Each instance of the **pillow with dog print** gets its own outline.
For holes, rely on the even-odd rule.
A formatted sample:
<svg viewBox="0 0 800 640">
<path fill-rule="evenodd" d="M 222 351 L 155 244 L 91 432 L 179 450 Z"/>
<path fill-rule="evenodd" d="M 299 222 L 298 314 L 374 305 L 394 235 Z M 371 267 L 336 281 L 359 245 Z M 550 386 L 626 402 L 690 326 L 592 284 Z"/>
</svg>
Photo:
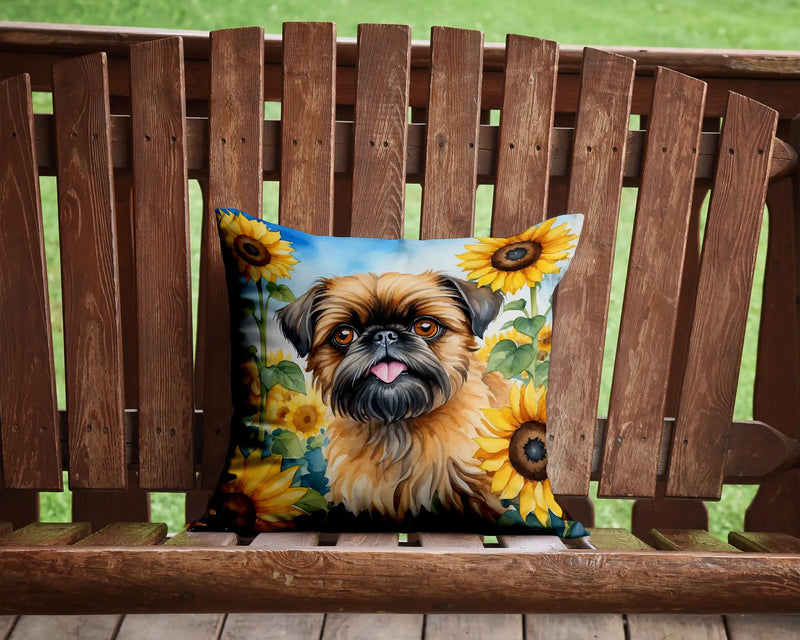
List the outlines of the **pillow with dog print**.
<svg viewBox="0 0 800 640">
<path fill-rule="evenodd" d="M 546 472 L 546 404 L 552 323 L 552 296 L 575 251 L 584 217 L 576 214 L 555 217 L 509 238 L 471 238 L 418 241 L 314 236 L 257 219 L 235 209 L 218 209 L 217 218 L 231 301 L 233 415 L 227 464 L 203 517 L 191 525 L 192 529 L 229 530 L 244 535 L 287 529 L 342 531 L 388 530 L 397 531 L 545 532 L 571 538 L 587 534 L 582 524 L 570 520 L 554 498 Z"/>
</svg>

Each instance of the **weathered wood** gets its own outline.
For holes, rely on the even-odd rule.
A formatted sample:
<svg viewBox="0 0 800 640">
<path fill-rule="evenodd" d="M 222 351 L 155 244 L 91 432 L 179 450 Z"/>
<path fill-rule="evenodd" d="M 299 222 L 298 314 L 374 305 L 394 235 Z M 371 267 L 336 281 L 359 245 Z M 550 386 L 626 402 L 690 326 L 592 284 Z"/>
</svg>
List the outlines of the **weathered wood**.
<svg viewBox="0 0 800 640">
<path fill-rule="evenodd" d="M 2 545 L 11 547 L 30 546 L 45 546 L 52 547 L 64 545 L 71 545 L 90 534 L 91 530 L 88 523 L 45 523 L 35 522 L 18 529 L 5 536 L 2 541 Z"/>
<path fill-rule="evenodd" d="M 214 614 L 173 615 L 168 614 L 154 615 L 129 615 L 124 618 L 115 640 L 150 640 L 154 638 L 167 637 L 171 640 L 217 640 L 224 621 L 224 615 Z"/>
<path fill-rule="evenodd" d="M 647 550 L 652 549 L 652 547 L 636 537 L 632 533 L 625 529 L 617 528 L 591 528 L 589 539 L 593 546 L 599 550 Z"/>
<path fill-rule="evenodd" d="M 531 614 L 525 616 L 525 637 L 529 640 L 573 640 L 577 638 L 590 638 L 594 640 L 626 640 L 624 621 L 622 615 L 604 614 Z"/>
<path fill-rule="evenodd" d="M 555 91 L 558 63 L 558 46 L 555 42 L 508 34 L 506 41 L 507 56 L 497 155 L 497 172 L 492 223 L 492 235 L 502 237 L 514 235 L 546 218 L 554 113 Z"/>
<path fill-rule="evenodd" d="M 29 77 L 25 75 L 0 81 L 0 226 L 3 230 L 3 240 L 0 244 L 0 333 L 0 360 L 3 364 L 3 383 L 0 387 L 0 434 L 2 438 L 4 484 L 6 488 L 61 489 L 62 483 L 58 434 L 58 420 L 50 316 L 37 165 L 33 137 L 33 121 Z"/>
<path fill-rule="evenodd" d="M 312 606 L 316 611 L 458 612 L 565 612 L 579 607 L 583 612 L 674 612 L 717 613 L 721 610 L 768 613 L 794 611 L 800 594 L 800 557 L 796 554 L 730 554 L 688 552 L 568 550 L 552 554 L 522 554 L 504 549 L 443 551 L 402 547 L 385 551 L 337 548 L 281 551 L 240 548 L 197 548 L 188 553 L 184 550 L 154 547 L 117 548 L 109 551 L 68 548 L 1 548 L 0 557 L 4 580 L 0 584 L 0 613 L 67 613 L 79 610 L 85 613 L 224 611 L 233 612 L 285 610 L 292 613 Z M 527 589 L 509 589 L 508 584 L 524 584 L 536 579 L 537 597 L 532 599 Z"/>
<path fill-rule="evenodd" d="M 121 316 L 116 248 L 117 243 L 110 144 L 110 112 L 105 54 L 100 53 L 56 64 L 53 70 L 53 106 L 58 154 L 58 199 L 64 324 L 65 374 L 70 444 L 70 488 L 125 489 L 127 477 L 125 458 L 124 403 Z"/>
<path fill-rule="evenodd" d="M 484 549 L 483 537 L 475 534 L 464 534 L 440 532 L 420 532 L 418 535 L 421 547 L 436 549 Z"/>
<path fill-rule="evenodd" d="M 722 552 L 734 552 L 738 549 L 722 541 L 703 530 L 675 529 L 662 529 L 652 531 L 652 536 L 655 542 L 655 547 L 659 549 L 672 550 L 709 551 Z"/>
<path fill-rule="evenodd" d="M 0 616 L 0 633 L 5 639 L 13 627 L 14 627 L 18 620 L 17 616 Z"/>
<path fill-rule="evenodd" d="M 283 86 L 281 152 L 280 219 L 282 224 L 320 235 L 330 235 L 333 228 L 333 170 L 335 105 L 334 86 L 336 68 L 335 45 L 335 26 L 331 23 L 285 23 L 283 31 Z"/>
<path fill-rule="evenodd" d="M 766 192 L 768 163 L 777 122 L 777 112 L 743 97 L 732 93 L 723 128 L 713 196 L 709 209 L 701 259 L 698 289 L 686 370 L 683 381 L 671 458 L 667 495 L 673 497 L 696 497 L 718 499 L 721 494 L 729 427 L 732 417 L 761 219 Z"/>
<path fill-rule="evenodd" d="M 226 616 L 220 640 L 263 640 L 266 635 L 284 640 L 307 640 L 311 638 L 320 638 L 322 633 L 324 621 L 324 614 L 294 613 L 273 613 L 261 614 L 230 614 Z"/>
<path fill-rule="evenodd" d="M 472 235 L 474 215 L 482 69 L 483 34 L 479 31 L 433 27 L 431 34 L 431 51 L 430 100 L 427 115 L 425 167 L 425 179 L 423 183 L 420 238 L 424 239 L 438 237 L 468 237 Z"/>
<path fill-rule="evenodd" d="M 207 547 L 225 547 L 236 546 L 238 542 L 237 534 L 225 532 L 194 532 L 186 530 L 182 530 L 167 540 L 164 544 L 169 546 L 190 547 L 206 548 Z"/>
<path fill-rule="evenodd" d="M 788 534 L 780 533 L 733 532 L 730 532 L 728 538 L 730 543 L 741 550 L 746 551 L 769 553 L 800 553 L 800 539 Z"/>
<path fill-rule="evenodd" d="M 523 552 L 543 552 L 566 549 L 565 544 L 557 536 L 537 535 L 505 535 L 503 536 L 498 536 L 498 541 L 501 547 L 517 550 Z"/>
<path fill-rule="evenodd" d="M 324 629 L 321 636 L 322 640 L 418 640 L 423 638 L 423 632 L 425 616 L 416 614 L 361 613 L 359 614 L 329 614 L 325 615 Z"/>
<path fill-rule="evenodd" d="M 593 49 L 586 49 L 581 80 L 581 103 L 576 122 L 567 212 L 585 214 L 580 248 L 574 256 L 568 276 L 560 285 L 554 312 L 559 320 L 554 327 L 548 402 L 548 472 L 555 494 L 584 495 L 588 494 L 594 424 L 597 408 L 613 257 L 635 64 L 633 60 Z"/>
<path fill-rule="evenodd" d="M 627 615 L 629 640 L 649 640 L 655 638 L 679 638 L 683 640 L 727 640 L 724 624 L 720 616 L 685 615 L 681 616 L 653 614 L 649 615 Z"/>
<path fill-rule="evenodd" d="M 683 258 L 685 252 L 704 106 L 705 84 L 692 78 L 661 68 L 657 73 L 633 235 L 610 399 L 603 467 L 598 493 L 602 497 L 654 496 L 672 347 L 677 317 Z"/>
<path fill-rule="evenodd" d="M 250 543 L 249 547 L 263 547 L 273 549 L 298 549 L 318 546 L 320 534 L 317 532 L 276 532 L 274 533 L 262 533 L 257 535 Z"/>
<path fill-rule="evenodd" d="M 360 25 L 358 31 L 359 56 L 357 89 L 353 130 L 353 180 L 351 230 L 352 236 L 399 238 L 403 236 L 408 123 L 408 100 L 411 35 L 409 27 L 397 25 Z"/>
<path fill-rule="evenodd" d="M 225 462 L 232 413 L 230 377 L 224 373 L 230 370 L 230 324 L 225 274 L 214 212 L 216 208 L 237 208 L 257 217 L 261 217 L 263 184 L 262 173 L 264 108 L 263 97 L 264 31 L 259 27 L 211 32 L 211 90 L 209 104 L 209 132 L 208 185 L 204 206 L 201 246 L 201 268 L 198 311 L 198 361 L 203 367 L 195 372 L 202 386 L 202 407 L 204 414 L 200 488 L 214 489 Z"/>
<path fill-rule="evenodd" d="M 122 616 L 114 615 L 93 615 L 59 616 L 29 615 L 20 617 L 8 640 L 38 640 L 50 638 L 59 638 L 65 640 L 114 640 Z"/>
<path fill-rule="evenodd" d="M 181 39 L 169 39 L 134 45 L 131 49 L 131 86 L 133 155 L 139 364 L 139 401 L 140 487 L 151 489 L 191 489 L 194 485 L 192 437 L 193 399 L 192 340 L 188 222 L 185 108 Z"/>
<path fill-rule="evenodd" d="M 660 479 L 657 483 L 655 498 L 635 501 L 632 510 L 632 522 L 631 531 L 635 536 L 651 545 L 657 544 L 651 531 L 655 529 L 681 527 L 686 529 L 703 530 L 709 529 L 709 522 L 708 509 L 703 501 L 694 499 L 666 499 L 666 482 Z"/>
<path fill-rule="evenodd" d="M 128 490 L 106 490 L 76 489 L 72 491 L 72 520 L 76 522 L 89 522 L 94 530 L 98 530 L 111 523 L 119 521 L 132 522 L 146 522 L 150 520 L 150 498 L 147 492 L 138 488 L 138 473 L 134 467 L 129 467 L 127 471 L 128 475 Z"/>
<path fill-rule="evenodd" d="M 140 523 L 124 522 L 117 522 L 108 525 L 96 532 L 78 541 L 74 546 L 126 546 L 153 545 L 163 540 L 167 534 L 167 524 L 144 522 Z"/>
<path fill-rule="evenodd" d="M 2 461 L 0 461 L 0 520 L 9 522 L 15 527 L 21 527 L 29 523 L 39 519 L 39 501 L 38 492 L 31 490 L 5 489 L 2 471 Z"/>
<path fill-rule="evenodd" d="M 775 638 L 785 638 L 800 637 L 800 615 L 776 616 L 734 615 L 725 615 L 729 640 L 771 640 Z"/>
<path fill-rule="evenodd" d="M 523 620 L 521 616 L 509 614 L 473 614 L 465 613 L 456 615 L 450 614 L 430 614 L 426 616 L 425 635 L 426 640 L 448 640 L 454 638 L 472 638 L 488 640 L 492 638 L 501 638 L 511 640 L 523 640 Z"/>
</svg>

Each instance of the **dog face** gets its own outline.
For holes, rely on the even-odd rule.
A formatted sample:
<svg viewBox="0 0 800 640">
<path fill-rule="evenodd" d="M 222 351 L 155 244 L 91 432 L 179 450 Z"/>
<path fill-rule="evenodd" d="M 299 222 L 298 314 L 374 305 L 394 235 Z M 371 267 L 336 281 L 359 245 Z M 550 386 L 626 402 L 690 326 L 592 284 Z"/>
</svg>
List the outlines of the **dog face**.
<svg viewBox="0 0 800 640">
<path fill-rule="evenodd" d="M 320 280 L 298 299 L 281 309 L 276 316 L 282 331 L 301 357 L 308 356 L 308 370 L 313 372 L 314 381 L 334 413 L 361 422 L 390 423 L 419 416 L 445 404 L 464 382 L 469 372 L 470 353 L 477 348 L 475 337 L 480 337 L 501 308 L 502 297 L 487 288 L 479 288 L 474 283 L 431 272 L 421 274 L 361 274 Z"/>
</svg>

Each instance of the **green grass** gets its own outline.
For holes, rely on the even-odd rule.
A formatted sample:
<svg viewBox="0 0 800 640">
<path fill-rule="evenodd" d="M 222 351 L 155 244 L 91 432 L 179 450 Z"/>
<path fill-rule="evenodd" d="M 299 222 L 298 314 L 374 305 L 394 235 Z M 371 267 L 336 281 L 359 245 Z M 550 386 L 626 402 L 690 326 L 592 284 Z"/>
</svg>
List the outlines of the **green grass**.
<svg viewBox="0 0 800 640">
<path fill-rule="evenodd" d="M 592 3 L 564 0 L 558 3 L 536 3 L 525 0 L 502 2 L 444 0 L 434 3 L 412 0 L 401 3 L 381 3 L 365 0 L 277 0 L 267 3 L 239 0 L 187 0 L 179 1 L 143 0 L 133 3 L 123 0 L 21 0 L 3 3 L 3 20 L 151 27 L 169 29 L 215 29 L 258 24 L 269 33 L 280 33 L 282 22 L 293 20 L 323 20 L 336 22 L 339 36 L 355 36 L 358 23 L 387 22 L 410 24 L 414 38 L 427 39 L 432 25 L 444 25 L 484 30 L 486 41 L 503 41 L 507 32 L 528 34 L 573 44 L 706 48 L 794 49 L 800 41 L 800 0 L 754 3 L 750 0 L 730 0 L 713 3 L 685 0 L 667 2 L 598 0 Z M 635 190 L 624 190 L 610 306 L 605 363 L 599 411 L 606 413 L 635 205 Z M 41 184 L 57 372 L 59 405 L 64 406 L 62 324 L 55 179 L 43 178 Z M 750 418 L 761 283 L 759 274 L 754 289 L 736 406 L 736 418 Z M 755 492 L 753 487 L 726 486 L 721 503 L 709 503 L 712 532 L 718 535 L 742 527 L 743 511 Z M 183 495 L 152 494 L 153 520 L 167 521 L 173 531 L 183 526 Z M 598 526 L 629 526 L 631 502 L 617 500 L 596 501 Z M 62 494 L 46 493 L 41 494 L 42 517 L 46 520 L 68 521 L 72 501 L 68 490 Z M 193 258 L 193 272 L 197 274 L 201 202 L 196 183 L 190 185 Z M 407 193 L 407 237 L 415 237 L 421 196 L 419 185 L 409 185 Z M 480 187 L 477 196 L 476 233 L 486 233 L 492 197 L 491 187 Z M 277 185 L 266 184 L 263 208 L 266 218 L 275 220 L 277 208 Z M 36 96 L 37 111 L 50 111 L 48 97 Z M 763 273 L 765 244 L 762 240 L 756 274 Z"/>
</svg>

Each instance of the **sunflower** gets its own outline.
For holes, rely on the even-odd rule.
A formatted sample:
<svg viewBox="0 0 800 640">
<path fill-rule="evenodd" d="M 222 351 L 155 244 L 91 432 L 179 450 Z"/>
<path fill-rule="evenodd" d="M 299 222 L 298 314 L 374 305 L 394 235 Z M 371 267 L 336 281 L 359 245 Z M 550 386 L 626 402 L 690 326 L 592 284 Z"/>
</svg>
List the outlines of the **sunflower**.
<svg viewBox="0 0 800 640">
<path fill-rule="evenodd" d="M 492 479 L 491 491 L 504 499 L 513 500 L 518 498 L 520 515 L 525 519 L 532 512 L 542 525 L 547 525 L 549 510 L 560 518 L 564 513 L 556 502 L 546 475 L 546 456 L 545 439 L 546 427 L 545 388 L 527 384 L 512 386 L 509 395 L 509 406 L 499 409 L 484 409 L 484 422 L 493 436 L 474 438 L 479 447 L 475 457 L 484 460 L 479 467 L 489 473 Z"/>
<path fill-rule="evenodd" d="M 537 360 L 542 361 L 548 359 L 551 351 L 552 329 L 550 324 L 546 324 L 539 332 L 537 338 L 537 346 L 538 350 L 537 355 Z"/>
<path fill-rule="evenodd" d="M 294 392 L 285 390 L 279 384 L 269 390 L 266 405 L 266 423 L 274 427 L 282 427 L 286 426 L 286 420 L 290 410 L 289 404 L 294 396 L 299 395 Z"/>
<path fill-rule="evenodd" d="M 289 242 L 281 239 L 280 232 L 270 231 L 263 222 L 251 219 L 240 213 L 227 209 L 220 209 L 217 214 L 224 243 L 235 257 L 239 272 L 248 281 L 256 281 L 262 279 L 273 282 L 278 278 L 287 278 L 294 264 L 299 262 L 290 255 L 294 252 Z"/>
<path fill-rule="evenodd" d="M 501 289 L 505 292 L 513 294 L 526 285 L 530 287 L 541 281 L 544 273 L 558 273 L 560 269 L 555 263 L 569 256 L 568 249 L 574 248 L 573 241 L 577 240 L 578 236 L 570 233 L 571 229 L 567 223 L 552 227 L 554 219 L 549 219 L 541 224 L 530 228 L 522 233 L 508 238 L 476 238 L 480 244 L 465 245 L 467 252 L 456 256 L 463 260 L 459 265 L 463 270 L 468 272 L 467 278 L 477 281 L 478 286 L 490 286 L 493 291 Z"/>
<path fill-rule="evenodd" d="M 322 428 L 328 424 L 328 408 L 322 400 L 321 395 L 312 387 L 306 395 L 297 394 L 286 404 L 288 411 L 282 424 L 289 429 L 307 438 L 318 434 Z"/>
<path fill-rule="evenodd" d="M 484 344 L 476 353 L 477 357 L 483 361 L 488 362 L 491 351 L 500 341 L 507 340 L 513 340 L 517 345 L 528 344 L 532 343 L 531 337 L 520 332 L 512 328 L 500 333 L 489 336 L 485 339 Z"/>
<path fill-rule="evenodd" d="M 239 514 L 243 521 L 255 519 L 253 529 L 261 531 L 289 526 L 292 519 L 307 512 L 295 505 L 309 492 L 306 487 L 291 486 L 299 466 L 289 467 L 281 472 L 282 456 L 274 455 L 261 459 L 257 451 L 246 458 L 238 448 L 230 461 L 229 472 L 236 477 L 219 488 L 223 494 L 231 494 L 221 501 L 221 507 Z"/>
</svg>

